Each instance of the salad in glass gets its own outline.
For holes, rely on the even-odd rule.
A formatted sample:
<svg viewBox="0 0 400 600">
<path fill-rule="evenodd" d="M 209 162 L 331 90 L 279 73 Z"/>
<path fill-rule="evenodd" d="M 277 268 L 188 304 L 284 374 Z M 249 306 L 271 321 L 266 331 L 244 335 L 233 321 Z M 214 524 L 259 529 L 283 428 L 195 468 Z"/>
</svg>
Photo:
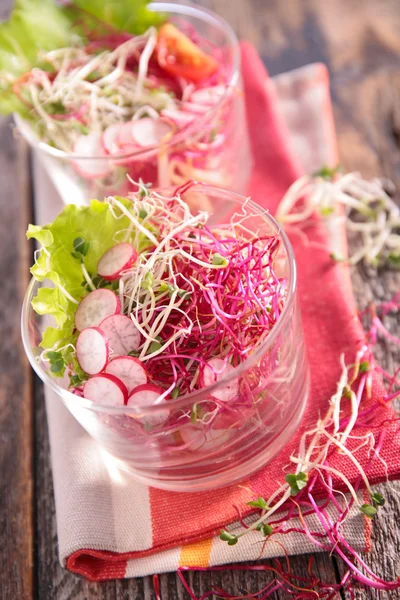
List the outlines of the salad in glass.
<svg viewBox="0 0 400 600">
<path fill-rule="evenodd" d="M 18 0 L 9 21 L 0 24 L 0 109 L 3 113 L 14 112 L 20 131 L 39 152 L 59 189 L 65 187 L 65 171 L 82 193 L 84 201 L 110 194 L 126 194 L 138 180 L 158 186 L 180 185 L 190 178 L 241 192 L 245 189 L 249 173 L 250 158 L 239 69 L 239 52 L 236 38 L 227 24 L 211 13 L 186 4 L 162 3 L 147 4 L 146 0 L 119 0 L 100 2 L 96 0 L 74 0 L 61 6 L 50 0 Z"/>
<path fill-rule="evenodd" d="M 153 190 L 140 183 L 139 190 L 128 197 L 110 196 L 103 202 L 93 200 L 88 207 L 67 206 L 51 225 L 29 227 L 28 237 L 36 239 L 41 246 L 31 271 L 34 278 L 26 296 L 23 318 L 23 338 L 30 362 L 42 379 L 56 392 L 79 421 L 122 465 L 141 479 L 161 488 L 184 490 L 204 489 L 245 477 L 272 457 L 293 434 L 304 408 L 308 386 L 308 372 L 295 291 L 295 266 L 288 239 L 269 215 L 249 200 L 222 190 L 190 182 L 176 190 Z M 213 213 L 196 209 L 195 196 L 206 197 Z M 230 206 L 222 219 L 221 206 Z"/>
</svg>

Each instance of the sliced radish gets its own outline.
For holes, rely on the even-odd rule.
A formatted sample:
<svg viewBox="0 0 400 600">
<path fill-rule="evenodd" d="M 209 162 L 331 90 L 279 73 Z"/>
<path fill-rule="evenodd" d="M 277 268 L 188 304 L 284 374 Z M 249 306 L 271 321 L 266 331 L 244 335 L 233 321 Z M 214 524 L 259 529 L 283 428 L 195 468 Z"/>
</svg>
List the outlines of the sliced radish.
<svg viewBox="0 0 400 600">
<path fill-rule="evenodd" d="M 107 365 L 109 357 L 109 348 L 108 341 L 104 333 L 98 327 L 91 327 L 83 330 L 78 336 L 76 344 L 76 353 L 78 362 L 83 370 L 90 375 L 95 375 L 101 372 Z"/>
<path fill-rule="evenodd" d="M 146 407 L 157 405 L 158 398 L 166 391 L 156 385 L 148 384 L 137 386 L 130 394 L 127 403 L 129 407 L 137 408 L 137 413 L 140 414 L 139 406 Z M 168 419 L 170 411 L 166 408 L 164 402 L 158 404 L 158 408 L 157 412 L 141 416 L 138 420 L 149 423 L 151 425 L 159 425 L 163 423 Z"/>
<path fill-rule="evenodd" d="M 102 147 L 106 153 L 111 155 L 120 153 L 120 148 L 117 142 L 118 137 L 121 126 L 120 124 L 115 124 L 109 126 L 103 133 L 101 137 L 101 141 Z"/>
<path fill-rule="evenodd" d="M 70 387 L 68 390 L 68 391 L 77 396 L 82 398 L 83 396 L 83 388 Z"/>
<path fill-rule="evenodd" d="M 132 245 L 128 243 L 119 243 L 108 250 L 100 259 L 97 266 L 97 271 L 100 276 L 109 281 L 117 280 L 120 277 L 122 272 L 128 269 L 136 262 L 138 255 L 136 251 Z"/>
<path fill-rule="evenodd" d="M 148 379 L 146 371 L 141 362 L 136 358 L 128 356 L 122 356 L 116 358 L 109 362 L 104 372 L 114 375 L 124 383 L 127 388 L 129 393 L 139 386 L 146 384 Z"/>
<path fill-rule="evenodd" d="M 138 145 L 133 136 L 133 131 L 132 127 L 134 122 L 130 121 L 120 125 L 116 141 L 122 152 L 135 151 L 135 150 L 139 151 L 140 149 Z"/>
<path fill-rule="evenodd" d="M 219 358 L 212 358 L 204 368 L 202 374 L 202 383 L 204 387 L 212 385 L 227 375 L 235 371 L 235 368 L 230 364 Z M 216 390 L 211 393 L 212 396 L 222 401 L 227 402 L 233 399 L 238 395 L 239 387 L 238 379 L 233 379 L 228 382 L 222 387 Z"/>
<path fill-rule="evenodd" d="M 99 327 L 104 333 L 109 341 L 110 349 L 116 354 L 123 356 L 138 348 L 140 344 L 140 333 L 130 318 L 124 315 L 117 314 L 106 318 L 100 323 Z"/>
<path fill-rule="evenodd" d="M 97 327 L 106 317 L 120 313 L 120 301 L 118 296 L 110 290 L 106 289 L 99 289 L 89 293 L 81 302 L 75 314 L 75 323 L 76 329 L 80 332 L 89 327 Z"/>
<path fill-rule="evenodd" d="M 161 120 L 154 120 L 148 117 L 146 117 L 133 122 L 132 127 L 132 134 L 136 143 L 143 147 L 147 147 L 159 145 L 164 138 L 170 133 L 172 132 L 172 127 L 167 123 Z"/>
<path fill-rule="evenodd" d="M 226 91 L 226 87 L 222 85 L 212 86 L 213 87 L 201 88 L 196 90 L 191 93 L 190 98 L 190 102 L 197 104 L 205 104 L 211 106 L 216 104 L 222 97 Z"/>
<path fill-rule="evenodd" d="M 194 115 L 199 114 L 201 115 L 206 113 L 209 109 L 209 106 L 204 105 L 192 102 L 183 102 L 181 106 L 182 110 L 189 113 L 193 113 Z"/>
<path fill-rule="evenodd" d="M 84 386 L 84 398 L 91 400 L 96 403 L 105 406 L 123 406 L 128 398 L 128 393 L 124 384 L 116 377 L 110 374 L 105 374 L 101 373 L 89 379 Z"/>
<path fill-rule="evenodd" d="M 195 119 L 195 115 L 193 114 L 177 110 L 169 109 L 165 109 L 160 112 L 162 116 L 169 119 L 173 122 L 179 127 L 182 128 L 192 123 Z"/>
<path fill-rule="evenodd" d="M 206 432 L 194 426 L 189 426 L 181 428 L 179 432 L 182 439 L 188 450 L 195 451 L 201 450 L 204 451 L 209 451 L 216 450 L 232 437 L 233 431 L 225 429 L 211 429 Z"/>
<path fill-rule="evenodd" d="M 92 133 L 88 135 L 81 135 L 75 144 L 74 149 L 74 153 L 81 157 L 89 157 L 80 159 L 78 158 L 74 160 L 74 165 L 77 171 L 84 177 L 89 179 L 106 176 L 112 167 L 108 160 L 102 158 L 105 154 L 101 142 L 101 134 L 96 133 Z"/>
</svg>

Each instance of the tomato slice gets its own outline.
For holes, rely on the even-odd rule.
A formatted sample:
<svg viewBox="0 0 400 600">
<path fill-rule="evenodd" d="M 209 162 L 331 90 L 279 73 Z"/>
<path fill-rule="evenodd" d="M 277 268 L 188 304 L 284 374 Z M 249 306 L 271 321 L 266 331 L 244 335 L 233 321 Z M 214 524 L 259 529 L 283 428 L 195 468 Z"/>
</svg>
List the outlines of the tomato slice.
<svg viewBox="0 0 400 600">
<path fill-rule="evenodd" d="M 194 82 L 207 78 L 214 74 L 218 68 L 218 62 L 212 57 L 206 54 L 183 33 L 170 23 L 165 23 L 160 29 L 158 34 L 157 51 L 157 59 L 160 66 L 165 71 L 171 75 L 184 77 L 184 78 Z"/>
</svg>

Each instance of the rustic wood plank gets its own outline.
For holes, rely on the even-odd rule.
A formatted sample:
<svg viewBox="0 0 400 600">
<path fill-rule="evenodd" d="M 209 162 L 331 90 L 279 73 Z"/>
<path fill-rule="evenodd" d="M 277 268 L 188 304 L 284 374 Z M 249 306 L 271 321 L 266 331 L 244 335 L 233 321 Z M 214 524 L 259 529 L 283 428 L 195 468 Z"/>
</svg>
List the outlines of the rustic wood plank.
<svg viewBox="0 0 400 600">
<path fill-rule="evenodd" d="M 335 119 L 338 127 L 340 156 L 345 169 L 358 169 L 368 176 L 386 176 L 393 180 L 400 191 L 400 150 L 398 134 L 399 126 L 398 118 L 400 90 L 400 70 L 392 68 L 380 67 L 363 76 L 359 73 L 349 85 L 347 78 L 336 80 Z M 377 574 L 387 580 L 396 580 L 400 571 L 400 563 L 398 551 L 400 536 L 398 525 L 400 521 L 400 482 L 394 482 L 389 490 L 385 490 L 386 506 L 374 520 L 372 549 L 367 559 L 368 563 Z M 354 290 L 358 306 L 363 309 L 371 301 L 379 302 L 389 299 L 400 290 L 400 273 L 392 270 L 381 269 L 378 276 L 362 266 L 353 271 L 352 278 Z M 378 360 L 389 372 L 393 372 L 400 363 L 400 349 L 383 339 L 375 351 Z M 373 590 L 368 593 L 361 589 L 356 591 L 356 598 L 360 600 L 368 597 L 376 600 L 386 598 L 387 593 Z M 386 317 L 386 325 L 394 335 L 400 336 L 400 320 L 397 314 Z M 393 598 L 400 598 L 400 592 L 391 594 Z M 344 573 L 343 564 L 339 562 L 339 571 Z M 400 53 L 400 37 L 396 48 Z"/>
<path fill-rule="evenodd" d="M 0 271 L 1 282 L 0 291 L 1 320 L 0 369 L 0 503 L 1 507 L 0 520 L 0 598 L 32 598 L 34 584 L 33 557 L 33 519 L 32 508 L 33 488 L 32 465 L 33 461 L 32 444 L 33 437 L 32 420 L 32 377 L 30 368 L 25 357 L 20 334 L 20 310 L 25 290 L 29 280 L 30 252 L 24 236 L 26 225 L 30 220 L 29 211 L 30 178 L 27 148 L 24 144 L 14 142 L 9 119 L 1 119 L 0 124 L 0 136 L 3 150 L 0 155 L 0 209 L 2 216 L 0 223 L 1 254 Z"/>
</svg>

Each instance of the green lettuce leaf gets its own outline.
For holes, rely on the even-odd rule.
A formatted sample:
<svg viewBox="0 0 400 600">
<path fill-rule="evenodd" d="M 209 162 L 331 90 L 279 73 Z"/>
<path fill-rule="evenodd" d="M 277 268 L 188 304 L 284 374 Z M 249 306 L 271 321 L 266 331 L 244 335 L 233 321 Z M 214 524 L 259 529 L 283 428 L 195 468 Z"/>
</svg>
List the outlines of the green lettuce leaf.
<svg viewBox="0 0 400 600">
<path fill-rule="evenodd" d="M 152 25 L 159 25 L 165 19 L 159 14 L 148 10 L 148 0 L 74 0 L 70 6 L 61 6 L 56 4 L 55 0 L 16 0 L 15 6 L 8 20 L 0 23 L 0 110 L 4 115 L 15 111 L 24 118 L 29 118 L 29 110 L 14 93 L 13 84 L 21 76 L 35 67 L 48 68 L 39 57 L 41 53 L 68 46 L 84 41 L 84 30 L 86 28 L 99 28 L 99 20 L 115 29 L 133 34 L 142 33 Z M 86 24 L 84 28 L 77 24 L 83 20 Z"/>
<path fill-rule="evenodd" d="M 80 260 L 72 256 L 74 239 L 81 237 L 91 245 L 84 259 L 84 265 L 91 276 L 96 274 L 98 261 L 103 254 L 118 241 L 118 234 L 128 228 L 130 221 L 126 216 L 115 218 L 107 203 L 92 200 L 90 206 L 80 207 L 71 204 L 65 207 L 52 224 L 42 227 L 30 225 L 27 232 L 27 239 L 35 239 L 40 243 L 42 251 L 31 269 L 32 276 L 40 282 L 45 280 L 51 282 L 51 287 L 41 287 L 32 302 L 33 309 L 40 315 L 49 315 L 53 317 L 55 326 L 46 328 L 41 343 L 42 347 L 48 349 L 74 342 L 74 315 L 78 305 L 70 297 L 78 302 L 89 292 L 85 283 Z M 132 203 L 126 199 L 119 199 L 128 208 Z"/>
<path fill-rule="evenodd" d="M 123 31 L 132 34 L 142 34 L 151 26 L 159 26 L 166 18 L 159 13 L 151 11 L 148 7 L 149 0 L 73 0 L 73 4 L 83 10 L 97 19 L 110 25 L 119 31 Z"/>
<path fill-rule="evenodd" d="M 39 51 L 43 52 L 70 45 L 74 39 L 71 30 L 71 21 L 64 11 L 51 0 L 17 0 L 13 11 L 8 21 L 0 23 L 0 111 L 5 114 L 15 111 L 27 118 L 27 109 L 14 93 L 13 86 L 16 79 L 36 66 L 40 66 Z"/>
</svg>

